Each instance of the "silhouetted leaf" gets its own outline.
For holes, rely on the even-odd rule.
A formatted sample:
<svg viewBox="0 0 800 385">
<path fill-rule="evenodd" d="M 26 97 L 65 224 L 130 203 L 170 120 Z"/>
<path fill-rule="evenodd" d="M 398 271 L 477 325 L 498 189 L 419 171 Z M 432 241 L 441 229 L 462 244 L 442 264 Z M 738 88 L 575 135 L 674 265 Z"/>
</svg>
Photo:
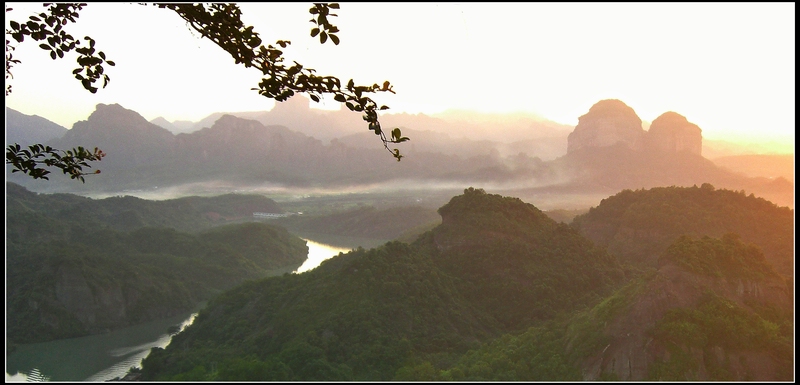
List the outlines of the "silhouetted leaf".
<svg viewBox="0 0 800 385">
<path fill-rule="evenodd" d="M 398 128 L 394 128 L 391 133 L 393 140 L 398 141 L 401 136 L 401 130 Z"/>
</svg>

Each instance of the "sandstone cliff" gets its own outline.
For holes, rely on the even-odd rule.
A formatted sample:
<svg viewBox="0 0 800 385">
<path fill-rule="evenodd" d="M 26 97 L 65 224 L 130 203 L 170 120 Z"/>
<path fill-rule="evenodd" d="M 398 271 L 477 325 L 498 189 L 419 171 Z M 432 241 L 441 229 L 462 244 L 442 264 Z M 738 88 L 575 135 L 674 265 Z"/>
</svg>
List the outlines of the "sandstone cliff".
<svg viewBox="0 0 800 385">
<path fill-rule="evenodd" d="M 591 107 L 588 113 L 579 118 L 579 122 L 575 129 L 568 137 L 567 153 L 585 148 L 610 146 L 622 142 L 630 148 L 636 150 L 641 149 L 644 133 L 641 120 L 632 108 L 621 101 L 616 99 L 609 99 L 600 101 Z"/>
<path fill-rule="evenodd" d="M 654 120 L 646 132 L 642 127 L 642 122 L 633 109 L 621 101 L 614 99 L 607 99 L 599 102 L 592 106 L 588 113 L 579 118 L 579 122 L 575 129 L 568 137 L 568 153 L 573 153 L 578 150 L 590 148 L 602 148 L 621 144 L 635 151 L 652 151 L 660 153 L 678 153 L 685 152 L 701 156 L 702 146 L 702 139 L 701 130 L 697 125 L 690 122 L 683 116 L 671 111 L 664 113 Z"/>
<path fill-rule="evenodd" d="M 687 380 L 691 381 L 734 380 L 781 381 L 791 377 L 792 354 L 784 332 L 780 331 L 791 319 L 793 300 L 789 287 L 783 279 L 769 267 L 758 252 L 754 253 L 735 237 L 724 237 L 722 241 L 711 240 L 685 241 L 689 248 L 710 242 L 717 242 L 715 254 L 723 261 L 726 255 L 739 260 L 742 265 L 730 270 L 727 264 L 710 261 L 697 253 L 694 263 L 701 267 L 689 268 L 679 261 L 664 259 L 658 270 L 631 284 L 593 309 L 584 320 L 584 327 L 601 329 L 595 333 L 593 352 L 580 363 L 584 380 L 594 381 L 603 379 L 630 380 Z M 575 333 L 570 343 L 572 348 L 586 342 L 588 333 Z M 742 253 L 729 250 L 750 250 Z M 783 325 L 775 319 L 784 319 Z M 707 267 L 717 264 L 711 271 Z"/>
<path fill-rule="evenodd" d="M 660 152 L 676 153 L 679 152 L 688 152 L 697 155 L 701 155 L 702 149 L 702 140 L 701 129 L 695 124 L 691 123 L 683 116 L 677 113 L 669 111 L 661 115 L 653 121 L 646 136 L 646 141 L 647 149 Z"/>
</svg>

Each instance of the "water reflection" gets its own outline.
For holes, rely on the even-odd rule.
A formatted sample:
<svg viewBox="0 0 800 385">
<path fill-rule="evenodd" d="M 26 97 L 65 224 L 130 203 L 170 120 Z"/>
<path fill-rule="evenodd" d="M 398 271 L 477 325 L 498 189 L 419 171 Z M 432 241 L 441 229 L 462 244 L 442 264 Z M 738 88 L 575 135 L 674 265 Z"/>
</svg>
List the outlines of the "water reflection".
<svg viewBox="0 0 800 385">
<path fill-rule="evenodd" d="M 172 339 L 167 331 L 170 326 L 180 324 L 180 330 L 191 324 L 196 313 L 134 326 L 104 334 L 32 344 L 19 345 L 16 350 L 7 356 L 5 382 L 59 381 L 83 381 L 100 382 L 124 376 L 131 367 L 140 367 L 142 361 L 149 353 L 152 347 L 166 347 Z M 350 248 L 334 246 L 305 239 L 309 249 L 308 258 L 294 273 L 301 273 L 314 269 L 324 261 L 343 252 L 350 252 Z"/>
<path fill-rule="evenodd" d="M 308 239 L 304 239 L 307 243 L 309 250 L 307 260 L 293 273 L 302 273 L 313 269 L 320 265 L 325 260 L 337 255 L 341 252 L 346 253 L 350 251 L 350 248 L 344 248 L 315 242 Z"/>
<path fill-rule="evenodd" d="M 5 382 L 56 381 L 104 381 L 118 377 L 123 377 L 131 367 L 139 367 L 142 359 L 148 355 L 152 347 L 166 347 L 172 339 L 167 332 L 168 327 L 180 323 L 180 331 L 194 321 L 196 313 L 156 321 L 110 332 L 105 334 L 40 343 L 19 345 L 16 350 L 7 356 Z"/>
</svg>

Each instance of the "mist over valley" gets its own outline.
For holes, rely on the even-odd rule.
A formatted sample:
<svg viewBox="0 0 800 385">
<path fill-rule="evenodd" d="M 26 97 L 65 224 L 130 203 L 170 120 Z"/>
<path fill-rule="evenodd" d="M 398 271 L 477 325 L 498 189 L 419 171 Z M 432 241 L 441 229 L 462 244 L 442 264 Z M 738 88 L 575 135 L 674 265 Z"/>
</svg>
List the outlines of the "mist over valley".
<svg viewBox="0 0 800 385">
<path fill-rule="evenodd" d="M 117 331 L 183 314 L 202 306 L 192 324 L 152 351 L 132 373 L 144 380 L 328 381 L 649 380 L 738 380 L 782 381 L 793 378 L 794 155 L 749 153 L 747 147 L 718 146 L 707 159 L 701 128 L 676 112 L 667 112 L 645 123 L 622 100 L 597 101 L 572 128 L 531 115 L 505 116 L 454 111 L 436 116 L 387 113 L 382 124 L 400 127 L 411 140 L 402 144 L 404 158 L 398 163 L 350 112 L 311 110 L 306 99 L 295 97 L 270 111 L 213 114 L 198 122 L 152 120 L 116 104 L 99 104 L 91 115 L 68 130 L 38 117 L 7 109 L 7 142 L 20 144 L 41 142 L 60 148 L 97 146 L 109 155 L 91 166 L 103 171 L 81 183 L 54 172 L 46 182 L 6 171 L 7 354 L 18 354 L 34 344 Z M 344 250 L 299 273 L 298 268 L 311 258 L 306 240 Z"/>
<path fill-rule="evenodd" d="M 564 126 L 532 115 L 500 115 L 454 112 L 437 117 L 423 115 L 386 114 L 383 124 L 401 127 L 411 140 L 401 145 L 405 157 L 400 163 L 388 156 L 373 133 L 363 131 L 356 115 L 346 111 L 323 111 L 309 108 L 308 99 L 297 96 L 269 111 L 226 114 L 215 113 L 186 129 L 157 118 L 164 128 L 121 106 L 100 104 L 87 120 L 78 122 L 69 130 L 35 129 L 37 120 L 10 110 L 8 143 L 30 143 L 40 138 L 54 147 L 97 146 L 109 155 L 94 165 L 103 173 L 91 176 L 92 183 L 77 184 L 60 175 L 51 175 L 52 181 L 36 181 L 17 174 L 9 174 L 8 179 L 40 192 L 72 192 L 92 196 L 135 195 L 159 199 L 199 194 L 204 195 L 237 191 L 262 193 L 275 196 L 399 191 L 419 191 L 421 196 L 439 191 L 457 192 L 467 186 L 481 186 L 490 191 L 526 198 L 548 209 L 590 208 L 603 198 L 621 190 L 667 186 L 689 186 L 710 183 L 718 187 L 741 190 L 793 207 L 793 156 L 740 153 L 719 158 L 718 164 L 704 157 L 701 129 L 686 131 L 691 123 L 677 113 L 677 120 L 664 120 L 645 131 L 641 119 L 622 102 L 600 101 L 584 116 L 577 127 Z M 601 123 L 608 120 L 624 122 L 628 134 L 620 134 L 613 125 Z M 734 156 L 748 156 L 751 161 L 734 161 Z"/>
</svg>

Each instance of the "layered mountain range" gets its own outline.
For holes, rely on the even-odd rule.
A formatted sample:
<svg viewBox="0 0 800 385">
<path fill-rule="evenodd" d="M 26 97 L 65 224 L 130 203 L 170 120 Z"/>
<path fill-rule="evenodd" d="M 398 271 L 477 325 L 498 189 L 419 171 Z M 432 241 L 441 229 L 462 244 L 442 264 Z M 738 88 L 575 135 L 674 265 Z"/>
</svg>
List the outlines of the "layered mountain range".
<svg viewBox="0 0 800 385">
<path fill-rule="evenodd" d="M 83 185 L 54 177 L 54 182 L 38 183 L 13 174 L 11 180 L 38 191 L 83 192 L 94 190 L 118 191 L 197 183 L 220 183 L 231 186 L 268 186 L 334 188 L 345 186 L 417 186 L 479 184 L 522 197 L 556 192 L 576 194 L 612 194 L 622 189 L 676 185 L 687 186 L 711 183 L 715 186 L 751 192 L 782 205 L 793 205 L 793 183 L 781 177 L 775 179 L 749 177 L 721 168 L 702 156 L 702 137 L 700 128 L 676 112 L 667 112 L 654 120 L 646 132 L 642 127 L 642 121 L 632 109 L 619 100 L 603 100 L 593 106 L 571 133 L 554 123 L 526 120 L 508 123 L 496 116 L 498 130 L 492 133 L 491 124 L 464 113 L 460 121 L 405 114 L 387 115 L 383 124 L 401 126 L 412 140 L 400 146 L 406 157 L 398 164 L 381 146 L 380 141 L 359 123 L 348 122 L 344 117 L 352 118 L 354 114 L 338 111 L 322 114 L 313 111 L 301 101 L 279 104 L 273 112 L 243 113 L 248 119 L 230 114 L 214 114 L 197 124 L 206 126 L 190 132 L 176 134 L 121 106 L 100 104 L 87 120 L 78 122 L 62 136 L 44 141 L 56 148 L 99 147 L 109 155 L 94 166 L 103 171 Z M 456 133 L 474 133 L 470 140 Z M 170 122 L 157 118 L 163 126 Z"/>
</svg>

